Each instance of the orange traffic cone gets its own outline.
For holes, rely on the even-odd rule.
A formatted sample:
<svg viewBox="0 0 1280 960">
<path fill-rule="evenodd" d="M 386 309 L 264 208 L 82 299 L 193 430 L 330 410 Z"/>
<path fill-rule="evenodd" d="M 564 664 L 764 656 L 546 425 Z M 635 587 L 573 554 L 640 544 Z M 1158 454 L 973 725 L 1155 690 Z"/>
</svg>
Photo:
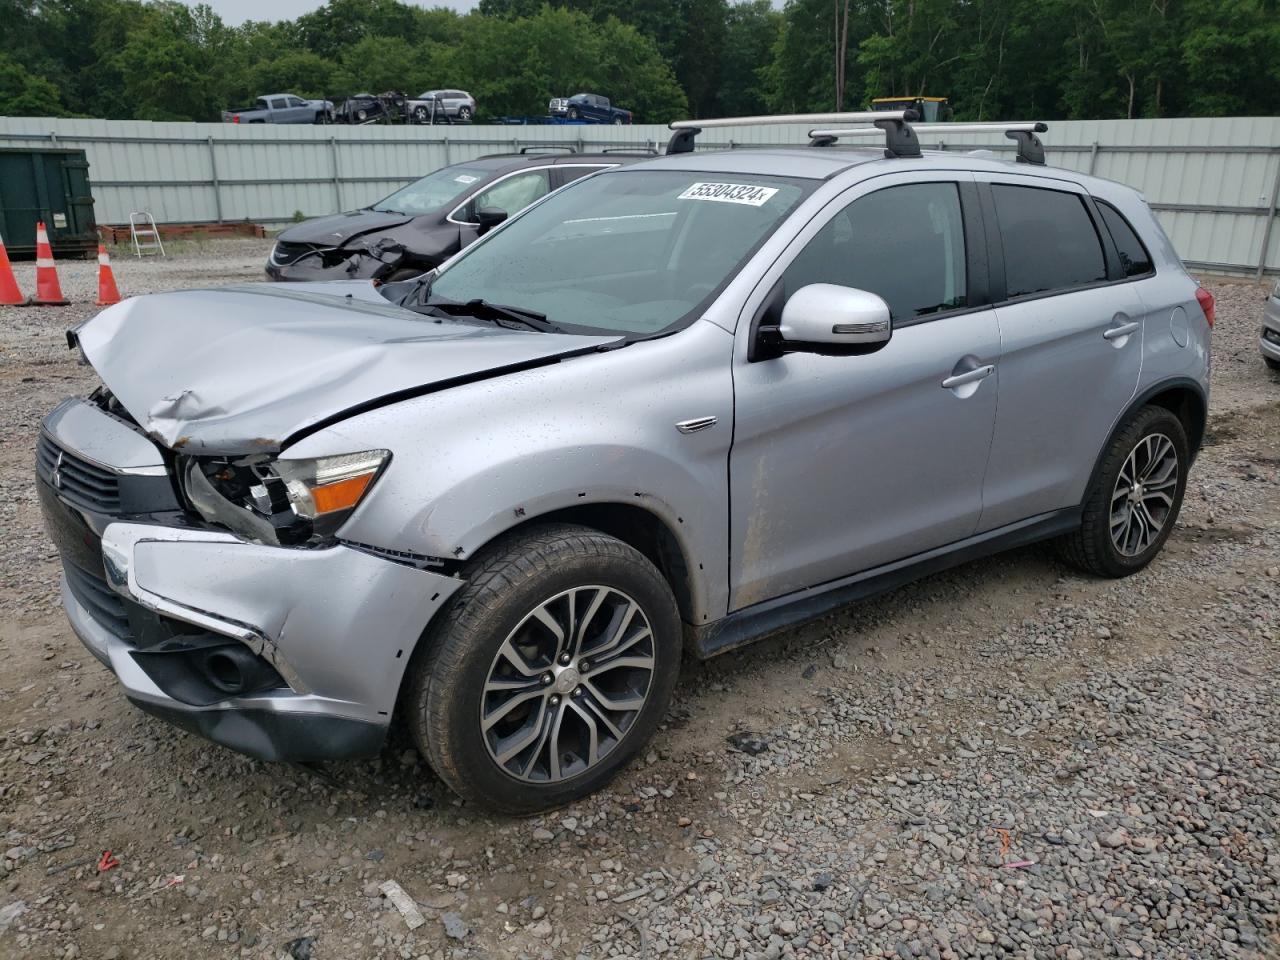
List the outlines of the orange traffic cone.
<svg viewBox="0 0 1280 960">
<path fill-rule="evenodd" d="M 43 222 L 38 222 L 36 234 L 36 280 L 37 290 L 33 305 L 65 305 L 69 303 L 62 294 L 46 229 Z"/>
<path fill-rule="evenodd" d="M 15 306 L 21 306 L 28 304 L 28 299 L 21 294 L 3 243 L 4 239 L 0 238 L 0 305 Z"/>
<path fill-rule="evenodd" d="M 119 303 L 121 299 L 110 264 L 109 256 L 105 246 L 99 243 L 98 251 L 99 275 L 98 280 L 99 291 L 96 305 L 110 305 Z"/>
</svg>

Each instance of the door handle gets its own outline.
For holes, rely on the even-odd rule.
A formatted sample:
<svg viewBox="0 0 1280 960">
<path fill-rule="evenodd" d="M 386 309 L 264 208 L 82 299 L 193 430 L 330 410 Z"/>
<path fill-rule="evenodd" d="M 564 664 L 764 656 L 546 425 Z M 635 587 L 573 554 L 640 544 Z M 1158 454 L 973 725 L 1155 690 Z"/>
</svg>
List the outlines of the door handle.
<svg viewBox="0 0 1280 960">
<path fill-rule="evenodd" d="M 946 389 L 951 389 L 980 381 L 991 375 L 995 369 L 994 365 L 988 364 L 947 378 L 942 381 L 941 386 Z"/>
<path fill-rule="evenodd" d="M 1137 331 L 1140 327 L 1140 322 L 1132 321 L 1113 327 L 1109 328 L 1103 333 L 1104 338 L 1110 341 L 1131 335 Z"/>
</svg>

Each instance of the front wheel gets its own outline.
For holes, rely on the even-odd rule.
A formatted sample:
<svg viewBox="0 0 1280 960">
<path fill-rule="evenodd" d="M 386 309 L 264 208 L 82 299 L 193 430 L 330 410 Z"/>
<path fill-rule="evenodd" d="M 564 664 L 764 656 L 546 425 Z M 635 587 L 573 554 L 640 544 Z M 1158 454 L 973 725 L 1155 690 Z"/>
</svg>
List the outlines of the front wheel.
<svg viewBox="0 0 1280 960">
<path fill-rule="evenodd" d="M 507 813 L 527 813 L 556 807 L 590 794 L 607 783 L 650 738 L 665 713 L 678 675 L 681 641 L 679 616 L 670 588 L 657 568 L 638 551 L 618 540 L 582 526 L 547 525 L 520 532 L 478 557 L 463 574 L 466 582 L 425 638 L 423 654 L 415 661 L 407 711 L 415 740 L 440 777 L 466 800 Z"/>
<path fill-rule="evenodd" d="M 580 119 L 580 111 L 575 107 L 570 107 L 567 112 L 567 118 L 571 120 L 576 120 Z"/>
<path fill-rule="evenodd" d="M 624 121 L 622 117 L 615 117 L 612 122 L 615 125 L 623 125 Z"/>
<path fill-rule="evenodd" d="M 1274 371 L 1280 371 L 1280 360 L 1264 356 L 1264 361 L 1269 368 Z"/>
<path fill-rule="evenodd" d="M 472 109 L 468 106 L 460 106 L 457 116 L 459 121 L 464 122 L 469 122 L 472 118 Z"/>
<path fill-rule="evenodd" d="M 1173 530 L 1184 495 L 1190 458 L 1187 437 L 1181 421 L 1167 409 L 1151 406 L 1140 409 L 1113 437 L 1085 500 L 1081 526 L 1058 542 L 1065 560 L 1086 572 L 1105 577 L 1123 577 L 1141 570 L 1156 556 Z"/>
</svg>

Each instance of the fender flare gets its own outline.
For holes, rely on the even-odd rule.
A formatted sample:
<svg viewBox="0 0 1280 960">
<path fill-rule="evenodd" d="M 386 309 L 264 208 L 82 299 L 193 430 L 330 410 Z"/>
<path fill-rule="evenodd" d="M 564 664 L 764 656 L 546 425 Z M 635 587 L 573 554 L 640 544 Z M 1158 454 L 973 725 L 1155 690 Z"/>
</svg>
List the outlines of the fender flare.
<svg viewBox="0 0 1280 960">
<path fill-rule="evenodd" d="M 1207 427 L 1208 415 L 1208 397 L 1202 383 L 1188 377 L 1175 377 L 1159 381 L 1149 386 L 1135 396 L 1114 423 L 1104 443 L 1096 455 L 1095 462 L 1085 489 L 1086 500 L 1093 487 L 1101 470 L 1103 461 L 1116 435 L 1133 414 L 1148 404 L 1153 397 L 1173 389 L 1190 389 L 1198 398 L 1204 412 L 1204 420 Z M 1190 466 L 1195 460 L 1203 441 L 1204 429 L 1198 437 L 1189 436 L 1190 452 Z"/>
</svg>

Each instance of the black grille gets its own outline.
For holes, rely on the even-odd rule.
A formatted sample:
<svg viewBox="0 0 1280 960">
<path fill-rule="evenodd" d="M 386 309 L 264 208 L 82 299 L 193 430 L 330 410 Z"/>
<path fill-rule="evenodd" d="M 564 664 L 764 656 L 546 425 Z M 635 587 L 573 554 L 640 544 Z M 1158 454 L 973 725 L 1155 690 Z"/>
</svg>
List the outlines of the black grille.
<svg viewBox="0 0 1280 960">
<path fill-rule="evenodd" d="M 71 593 L 88 611 L 93 618 L 115 636 L 124 640 L 131 640 L 133 636 L 124 603 L 121 597 L 112 590 L 104 579 L 89 573 L 70 563 L 64 563 L 63 567 Z"/>
<path fill-rule="evenodd" d="M 37 468 L 41 477 L 52 485 L 66 501 L 76 506 L 102 513 L 111 514 L 120 513 L 119 477 L 110 471 L 91 463 L 60 447 L 46 435 L 40 434 L 37 446 Z"/>
</svg>

